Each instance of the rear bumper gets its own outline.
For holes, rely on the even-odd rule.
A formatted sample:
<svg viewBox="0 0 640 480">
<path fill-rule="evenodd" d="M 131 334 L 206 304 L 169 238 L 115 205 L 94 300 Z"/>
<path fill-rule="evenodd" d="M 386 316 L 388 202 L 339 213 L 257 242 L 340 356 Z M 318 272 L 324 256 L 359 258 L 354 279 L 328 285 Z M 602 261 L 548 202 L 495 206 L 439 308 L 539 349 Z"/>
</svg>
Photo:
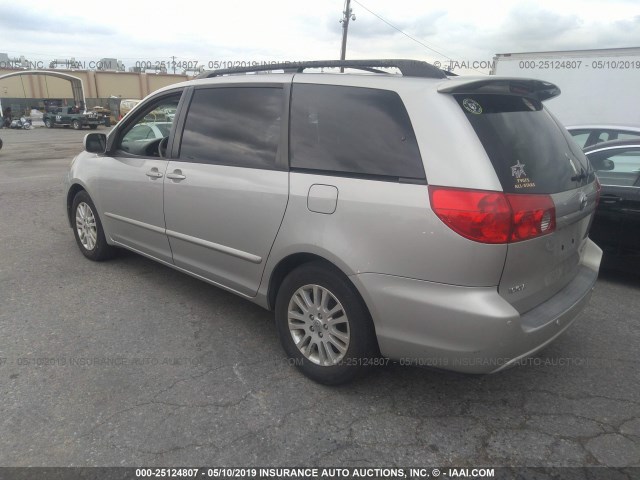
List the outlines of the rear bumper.
<svg viewBox="0 0 640 480">
<path fill-rule="evenodd" d="M 583 262 L 577 275 L 568 285 L 550 299 L 524 314 L 520 314 L 498 294 L 497 287 L 460 287 L 380 274 L 359 274 L 351 277 L 369 307 L 375 326 L 380 350 L 383 356 L 408 364 L 434 367 L 469 373 L 493 373 L 508 367 L 544 348 L 568 328 L 588 303 L 597 278 L 602 251 L 589 239 L 585 252 Z"/>
</svg>

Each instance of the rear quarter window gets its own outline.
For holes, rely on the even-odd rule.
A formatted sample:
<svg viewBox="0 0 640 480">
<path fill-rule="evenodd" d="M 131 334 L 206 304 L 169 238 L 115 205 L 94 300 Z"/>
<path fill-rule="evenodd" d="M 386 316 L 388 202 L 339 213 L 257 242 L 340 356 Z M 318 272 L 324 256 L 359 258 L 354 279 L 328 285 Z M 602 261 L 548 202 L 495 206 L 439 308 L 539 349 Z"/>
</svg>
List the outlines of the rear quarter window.
<svg viewBox="0 0 640 480">
<path fill-rule="evenodd" d="M 414 131 L 407 112 L 399 95 L 392 91 L 364 88 L 307 84 L 295 84 L 293 88 L 291 114 L 291 168 L 318 171 L 328 174 L 344 174 L 389 180 L 408 179 L 424 179 L 425 175 Z"/>
<path fill-rule="evenodd" d="M 589 182 L 594 179 L 589 163 L 576 142 L 564 128 L 560 126 L 538 100 L 514 95 L 479 94 L 456 94 L 455 97 L 482 143 L 505 192 L 512 193 L 539 193 L 550 194 L 574 189 Z"/>
</svg>

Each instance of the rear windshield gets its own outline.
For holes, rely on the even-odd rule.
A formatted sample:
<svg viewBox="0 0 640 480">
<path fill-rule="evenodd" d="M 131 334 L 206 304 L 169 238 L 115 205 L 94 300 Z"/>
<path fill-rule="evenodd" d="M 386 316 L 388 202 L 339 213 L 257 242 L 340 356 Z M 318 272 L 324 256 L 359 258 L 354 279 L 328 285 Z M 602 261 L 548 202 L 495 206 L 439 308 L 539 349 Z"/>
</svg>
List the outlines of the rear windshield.
<svg viewBox="0 0 640 480">
<path fill-rule="evenodd" d="M 573 189 L 592 181 L 594 177 L 588 161 L 582 152 L 569 135 L 542 106 L 539 100 L 519 96 L 488 94 L 456 94 L 455 98 L 466 115 L 483 145 L 495 169 L 504 191 L 510 193 L 544 193 L 551 194 Z"/>
</svg>

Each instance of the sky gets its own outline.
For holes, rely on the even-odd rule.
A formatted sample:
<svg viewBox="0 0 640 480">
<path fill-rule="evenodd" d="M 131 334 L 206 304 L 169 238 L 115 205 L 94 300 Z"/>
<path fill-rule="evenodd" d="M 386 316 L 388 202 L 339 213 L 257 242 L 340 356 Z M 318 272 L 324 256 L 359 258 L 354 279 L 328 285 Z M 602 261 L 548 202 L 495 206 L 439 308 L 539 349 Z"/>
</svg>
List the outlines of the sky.
<svg viewBox="0 0 640 480">
<path fill-rule="evenodd" d="M 341 18 L 345 0 L 238 0 L 234 2 L 181 0 L 176 2 L 161 2 L 112 0 L 99 2 L 63 0 L 30 0 L 26 3 L 1 0 L 0 5 L 0 51 L 12 58 L 23 56 L 31 62 L 73 58 L 81 62 L 96 62 L 103 58 L 118 58 L 127 68 L 144 63 L 154 66 L 161 61 L 196 62 L 208 69 L 226 62 L 287 61 L 339 59 L 342 34 Z M 461 1 L 457 0 L 351 0 L 351 8 L 357 19 L 349 24 L 347 58 L 407 58 L 437 62 L 490 62 L 496 53 L 628 47 L 640 47 L 640 0 L 512 0 Z"/>
</svg>

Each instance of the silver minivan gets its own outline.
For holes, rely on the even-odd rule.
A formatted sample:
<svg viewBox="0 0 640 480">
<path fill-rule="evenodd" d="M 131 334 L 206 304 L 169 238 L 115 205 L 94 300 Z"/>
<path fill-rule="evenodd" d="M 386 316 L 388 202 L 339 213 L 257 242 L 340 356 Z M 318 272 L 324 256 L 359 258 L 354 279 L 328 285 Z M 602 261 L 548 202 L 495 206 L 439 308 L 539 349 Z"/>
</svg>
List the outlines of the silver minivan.
<svg viewBox="0 0 640 480">
<path fill-rule="evenodd" d="M 569 327 L 588 302 L 598 274 L 602 251 L 587 237 L 599 196 L 599 183 L 583 153 L 542 102 L 561 93 L 555 85 L 537 80 L 490 77 L 452 77 L 428 63 L 404 60 L 313 62 L 208 72 L 198 79 L 164 88 L 144 99 L 107 135 L 92 132 L 85 139 L 85 151 L 75 158 L 66 179 L 65 208 L 81 252 L 90 260 L 105 260 L 120 246 L 150 258 L 275 311 L 276 328 L 285 351 L 305 375 L 326 385 L 345 382 L 386 359 L 471 373 L 492 373 L 516 364 L 549 344 Z M 155 132 L 153 111 L 175 110 L 167 136 L 139 138 L 142 123 Z M 334 67 L 347 67 L 347 73 L 330 73 Z"/>
</svg>

